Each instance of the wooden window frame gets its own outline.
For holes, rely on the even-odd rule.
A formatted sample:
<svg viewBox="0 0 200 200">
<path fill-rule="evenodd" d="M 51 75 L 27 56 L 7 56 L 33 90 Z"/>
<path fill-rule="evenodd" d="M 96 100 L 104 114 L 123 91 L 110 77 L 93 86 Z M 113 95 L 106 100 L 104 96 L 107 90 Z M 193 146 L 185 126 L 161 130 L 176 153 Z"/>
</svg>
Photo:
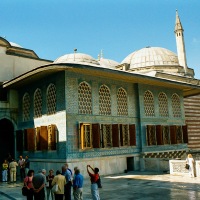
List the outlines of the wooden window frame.
<svg viewBox="0 0 200 200">
<path fill-rule="evenodd" d="M 80 147 L 83 151 L 85 149 L 89 149 L 93 148 L 92 143 L 92 124 L 90 123 L 80 123 Z M 90 146 L 87 146 L 87 147 L 84 145 L 85 141 L 84 134 L 85 126 L 89 126 L 90 130 Z"/>
</svg>

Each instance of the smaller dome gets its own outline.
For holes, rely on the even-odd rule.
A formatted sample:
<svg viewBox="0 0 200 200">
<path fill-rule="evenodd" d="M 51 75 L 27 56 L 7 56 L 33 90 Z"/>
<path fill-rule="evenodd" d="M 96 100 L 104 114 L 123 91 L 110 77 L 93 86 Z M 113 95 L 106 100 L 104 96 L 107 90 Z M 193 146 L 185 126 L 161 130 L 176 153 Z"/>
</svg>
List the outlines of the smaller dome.
<svg viewBox="0 0 200 200">
<path fill-rule="evenodd" d="M 53 62 L 56 63 L 73 63 L 82 64 L 86 64 L 91 65 L 89 64 L 99 65 L 98 61 L 94 59 L 94 58 L 89 55 L 81 53 L 74 53 L 70 54 L 66 54 L 58 58 Z"/>
<path fill-rule="evenodd" d="M 99 63 L 102 67 L 115 69 L 116 66 L 120 64 L 120 63 L 117 62 L 113 60 L 102 58 L 100 58 L 99 62 L 98 60 Z"/>
<path fill-rule="evenodd" d="M 22 48 L 23 47 L 15 43 L 11 42 L 9 42 L 11 46 Z"/>
<path fill-rule="evenodd" d="M 130 64 L 130 69 L 143 67 L 152 66 L 161 66 L 159 65 L 167 66 L 168 65 L 175 66 L 173 65 L 178 66 L 179 64 L 177 55 L 171 51 L 167 49 L 159 47 L 148 47 L 141 49 L 134 52 L 128 55 L 128 56 L 121 62 L 124 63 Z"/>
</svg>

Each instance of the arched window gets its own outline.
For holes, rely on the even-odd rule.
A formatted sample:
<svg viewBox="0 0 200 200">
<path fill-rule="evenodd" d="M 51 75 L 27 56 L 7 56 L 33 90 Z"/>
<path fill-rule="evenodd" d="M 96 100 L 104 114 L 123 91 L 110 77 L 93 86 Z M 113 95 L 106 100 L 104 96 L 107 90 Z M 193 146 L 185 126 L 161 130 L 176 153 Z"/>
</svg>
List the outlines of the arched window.
<svg viewBox="0 0 200 200">
<path fill-rule="evenodd" d="M 34 117 L 38 118 L 36 117 L 41 117 L 42 115 L 42 94 L 40 89 L 36 89 L 35 93 L 34 94 Z"/>
<path fill-rule="evenodd" d="M 169 116 L 168 105 L 167 95 L 165 93 L 161 92 L 161 94 L 160 92 L 158 96 L 159 108 L 159 115 L 162 117 L 167 117 Z"/>
<path fill-rule="evenodd" d="M 172 96 L 172 107 L 173 117 L 177 118 L 181 117 L 181 105 L 180 98 L 175 92 Z"/>
<path fill-rule="evenodd" d="M 117 94 L 117 114 L 120 116 L 127 116 L 128 114 L 128 106 L 127 99 L 127 95 L 126 91 L 122 88 L 119 88 Z"/>
<path fill-rule="evenodd" d="M 28 93 L 25 93 L 23 97 L 23 121 L 27 121 L 30 120 L 30 97 Z"/>
<path fill-rule="evenodd" d="M 47 89 L 47 114 L 52 115 L 50 114 L 55 114 L 56 112 L 56 88 L 54 84 L 50 84 Z"/>
<path fill-rule="evenodd" d="M 144 108 L 145 116 L 150 117 L 154 117 L 155 115 L 154 99 L 154 97 L 152 93 L 153 92 L 150 92 L 149 90 L 145 92 L 144 95 Z"/>
<path fill-rule="evenodd" d="M 79 84 L 78 91 L 78 103 L 79 113 L 82 114 L 92 114 L 92 97 L 91 88 L 88 83 L 84 82 L 82 82 Z"/>
<path fill-rule="evenodd" d="M 102 115 L 111 115 L 111 98 L 110 91 L 106 85 L 102 85 L 99 90 L 99 114 Z"/>
</svg>

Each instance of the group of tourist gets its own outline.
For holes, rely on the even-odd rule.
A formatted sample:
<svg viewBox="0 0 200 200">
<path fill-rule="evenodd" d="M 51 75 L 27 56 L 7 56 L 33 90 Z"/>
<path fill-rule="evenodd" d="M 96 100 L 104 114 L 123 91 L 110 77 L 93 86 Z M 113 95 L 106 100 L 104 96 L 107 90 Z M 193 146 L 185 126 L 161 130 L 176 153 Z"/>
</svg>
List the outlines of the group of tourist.
<svg viewBox="0 0 200 200">
<path fill-rule="evenodd" d="M 8 178 L 9 178 L 11 183 L 16 182 L 16 178 L 17 168 L 18 166 L 20 169 L 20 177 L 22 181 L 26 177 L 24 176 L 28 173 L 30 164 L 29 156 L 27 154 L 25 158 L 25 160 L 21 155 L 18 162 L 12 158 L 10 154 L 9 154 L 7 158 L 8 159 L 5 159 L 2 165 L 2 181 L 4 182 L 8 182 Z"/>
<path fill-rule="evenodd" d="M 33 200 L 33 196 L 35 200 L 48 200 L 51 198 L 57 200 L 71 200 L 71 192 L 73 187 L 73 192 L 74 200 L 83 200 L 83 179 L 84 179 L 80 172 L 80 169 L 77 167 L 74 168 L 74 175 L 70 169 L 69 170 L 68 164 L 66 164 L 62 166 L 61 170 L 57 170 L 55 177 L 54 174 L 54 170 L 50 168 L 48 176 L 47 174 L 46 176 L 46 170 L 44 169 L 40 170 L 36 175 L 33 170 L 29 170 L 24 182 L 25 187 L 28 189 L 27 200 Z M 92 168 L 89 164 L 87 167 L 87 171 L 91 179 L 91 192 L 93 200 L 100 200 L 99 192 L 97 182 L 99 178 L 99 173 L 98 175 L 99 169 L 97 168 Z M 53 187 L 57 186 L 57 191 L 54 191 Z M 92 171 L 90 173 L 89 167 Z"/>
</svg>

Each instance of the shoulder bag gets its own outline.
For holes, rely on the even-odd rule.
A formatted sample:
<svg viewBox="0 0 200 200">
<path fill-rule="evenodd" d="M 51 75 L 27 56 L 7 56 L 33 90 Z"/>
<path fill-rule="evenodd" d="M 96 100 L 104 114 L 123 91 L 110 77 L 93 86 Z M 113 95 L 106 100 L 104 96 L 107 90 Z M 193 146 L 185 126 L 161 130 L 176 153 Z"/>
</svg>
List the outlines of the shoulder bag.
<svg viewBox="0 0 200 200">
<path fill-rule="evenodd" d="M 51 189 L 53 193 L 56 193 L 58 190 L 58 184 L 56 183 L 57 184 L 53 185 L 52 189 Z"/>
</svg>

